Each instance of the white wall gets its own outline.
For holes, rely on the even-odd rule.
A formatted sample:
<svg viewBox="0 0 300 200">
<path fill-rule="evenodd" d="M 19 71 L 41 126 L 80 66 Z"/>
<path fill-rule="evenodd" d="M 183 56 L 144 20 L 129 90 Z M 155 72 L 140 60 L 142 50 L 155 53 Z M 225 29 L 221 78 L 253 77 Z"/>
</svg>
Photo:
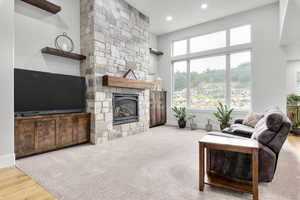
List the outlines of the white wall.
<svg viewBox="0 0 300 200">
<path fill-rule="evenodd" d="M 66 32 L 73 39 L 75 46 L 75 52 L 80 53 L 80 0 L 52 0 L 50 1 L 57 4 L 62 7 L 62 11 L 55 15 L 30 5 L 19 0 L 15 0 L 15 68 L 22 68 L 32 70 L 50 72 L 71 75 L 80 75 L 80 65 L 79 61 L 50 55 L 45 55 L 41 54 L 41 49 L 47 46 L 54 47 L 54 41 L 57 35 Z"/>
<path fill-rule="evenodd" d="M 171 45 L 171 41 L 180 39 L 196 35 L 204 34 L 221 30 L 228 28 L 246 24 L 251 24 L 253 33 L 252 54 L 252 107 L 253 111 L 262 112 L 270 106 L 278 106 L 285 111 L 286 103 L 286 72 L 284 55 L 279 46 L 279 5 L 277 3 L 271 5 L 227 17 L 178 31 L 169 34 L 163 35 L 158 38 L 159 49 L 164 51 L 165 55 L 160 58 L 158 70 L 160 75 L 163 79 L 164 88 L 168 90 L 168 123 L 171 124 L 175 122 L 171 110 L 171 65 L 170 51 Z M 198 120 L 202 127 L 206 121 L 206 117 L 214 118 L 211 112 L 199 112 L 198 116 Z M 234 114 L 234 117 L 240 117 L 245 115 L 243 114 Z"/>
<path fill-rule="evenodd" d="M 287 71 L 286 75 L 287 81 L 287 93 L 285 94 L 295 94 L 297 90 L 296 86 L 297 80 L 297 73 L 300 72 L 300 60 L 298 61 L 287 62 Z"/>
<path fill-rule="evenodd" d="M 1 94 L 0 115 L 0 168 L 6 167 L 14 165 L 15 160 L 14 155 L 14 104 L 13 93 L 14 89 L 13 82 L 13 68 L 14 54 L 13 50 L 14 46 L 14 1 L 0 1 L 0 11 L 1 15 L 0 20 L 0 26 L 2 27 L 0 30 L 0 90 Z"/>
<path fill-rule="evenodd" d="M 158 61 L 159 57 L 153 54 L 150 54 L 150 66 L 149 73 L 151 74 L 155 74 L 157 73 Z M 150 42 L 149 47 L 152 48 L 156 49 L 158 48 L 157 37 L 155 34 L 151 34 L 150 32 Z"/>
<path fill-rule="evenodd" d="M 285 54 L 287 62 L 288 61 L 300 61 L 300 45 L 294 44 L 296 45 L 293 45 L 283 46 L 282 49 Z"/>
</svg>

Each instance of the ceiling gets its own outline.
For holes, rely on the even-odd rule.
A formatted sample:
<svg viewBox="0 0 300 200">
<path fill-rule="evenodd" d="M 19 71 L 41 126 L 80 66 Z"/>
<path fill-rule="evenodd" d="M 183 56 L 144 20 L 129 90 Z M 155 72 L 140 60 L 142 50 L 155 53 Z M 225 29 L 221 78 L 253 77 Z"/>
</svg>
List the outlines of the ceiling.
<svg viewBox="0 0 300 200">
<path fill-rule="evenodd" d="M 184 28 L 216 19 L 258 7 L 273 3 L 279 0 L 126 0 L 129 4 L 141 11 L 143 13 L 150 17 L 150 24 L 151 22 L 150 31 L 153 33 L 159 35 L 163 34 Z M 202 1 L 206 1 L 208 3 L 208 7 L 205 11 L 201 9 L 201 5 Z M 165 21 L 167 16 L 173 16 L 173 21 L 169 22 Z"/>
</svg>

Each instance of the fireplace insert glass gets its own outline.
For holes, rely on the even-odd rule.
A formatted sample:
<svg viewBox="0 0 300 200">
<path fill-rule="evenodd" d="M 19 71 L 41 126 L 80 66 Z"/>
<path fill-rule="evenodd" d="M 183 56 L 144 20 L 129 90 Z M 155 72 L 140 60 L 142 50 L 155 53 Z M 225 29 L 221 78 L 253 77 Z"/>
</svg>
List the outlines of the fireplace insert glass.
<svg viewBox="0 0 300 200">
<path fill-rule="evenodd" d="M 113 96 L 113 124 L 116 125 L 137 122 L 139 121 L 138 100 L 138 94 L 126 94 L 114 93 Z"/>
</svg>

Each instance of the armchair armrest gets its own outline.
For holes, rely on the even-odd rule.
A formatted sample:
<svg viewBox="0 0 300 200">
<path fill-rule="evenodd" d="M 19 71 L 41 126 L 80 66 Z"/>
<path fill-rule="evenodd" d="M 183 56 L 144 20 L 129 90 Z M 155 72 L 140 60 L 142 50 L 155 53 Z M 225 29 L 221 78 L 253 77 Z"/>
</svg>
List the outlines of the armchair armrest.
<svg viewBox="0 0 300 200">
<path fill-rule="evenodd" d="M 201 143 L 205 143 L 207 147 L 211 146 L 215 146 L 214 147 L 213 149 L 218 150 L 225 150 L 242 153 L 252 153 L 253 148 L 258 150 L 260 145 L 258 141 L 256 140 L 246 138 L 236 137 L 225 137 L 221 135 L 213 134 L 209 134 L 205 136 L 199 141 Z"/>
<path fill-rule="evenodd" d="M 243 119 L 235 119 L 234 122 L 234 124 L 243 124 L 244 119 L 243 121 Z"/>
</svg>

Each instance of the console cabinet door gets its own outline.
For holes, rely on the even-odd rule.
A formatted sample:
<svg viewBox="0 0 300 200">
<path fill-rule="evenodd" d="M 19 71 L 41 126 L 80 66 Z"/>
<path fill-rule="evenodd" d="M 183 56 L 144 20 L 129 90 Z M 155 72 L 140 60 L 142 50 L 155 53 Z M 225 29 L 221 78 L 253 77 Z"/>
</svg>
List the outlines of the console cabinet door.
<svg viewBox="0 0 300 200">
<path fill-rule="evenodd" d="M 78 117 L 76 121 L 77 121 L 77 142 L 80 143 L 88 142 L 90 137 L 89 138 L 90 132 L 90 119 L 86 117 Z"/>
<path fill-rule="evenodd" d="M 166 92 L 162 91 L 151 91 L 150 94 L 150 127 L 152 127 L 160 125 L 164 125 L 166 122 Z"/>
<path fill-rule="evenodd" d="M 150 94 L 150 127 L 151 127 L 155 126 L 156 122 L 156 109 L 155 98 L 155 94 L 156 93 L 152 92 Z"/>
<path fill-rule="evenodd" d="M 17 158 L 18 158 L 35 154 L 58 149 L 69 146 L 86 142 L 89 142 L 90 136 L 90 114 L 86 113 L 77 113 L 75 114 L 49 115 L 47 116 L 23 117 L 18 117 L 15 121 L 15 153 Z"/>
<path fill-rule="evenodd" d="M 35 150 L 35 122 L 31 120 L 16 120 L 15 125 L 15 153 L 16 155 L 25 156 L 34 152 Z"/>
<path fill-rule="evenodd" d="M 54 119 L 51 119 L 47 120 L 39 120 L 35 123 L 37 123 L 36 128 L 36 138 L 35 143 L 36 147 L 36 151 L 40 152 L 54 149 L 56 146 L 56 120 Z"/>
<path fill-rule="evenodd" d="M 73 118 L 71 117 L 62 117 L 57 120 L 57 122 L 58 126 L 56 127 L 58 128 L 57 133 L 57 146 L 62 147 L 71 145 L 75 142 L 73 124 Z"/>
<path fill-rule="evenodd" d="M 167 121 L 166 101 L 166 92 L 162 92 L 160 96 L 161 98 L 160 104 L 161 112 L 161 124 L 165 124 Z"/>
</svg>

